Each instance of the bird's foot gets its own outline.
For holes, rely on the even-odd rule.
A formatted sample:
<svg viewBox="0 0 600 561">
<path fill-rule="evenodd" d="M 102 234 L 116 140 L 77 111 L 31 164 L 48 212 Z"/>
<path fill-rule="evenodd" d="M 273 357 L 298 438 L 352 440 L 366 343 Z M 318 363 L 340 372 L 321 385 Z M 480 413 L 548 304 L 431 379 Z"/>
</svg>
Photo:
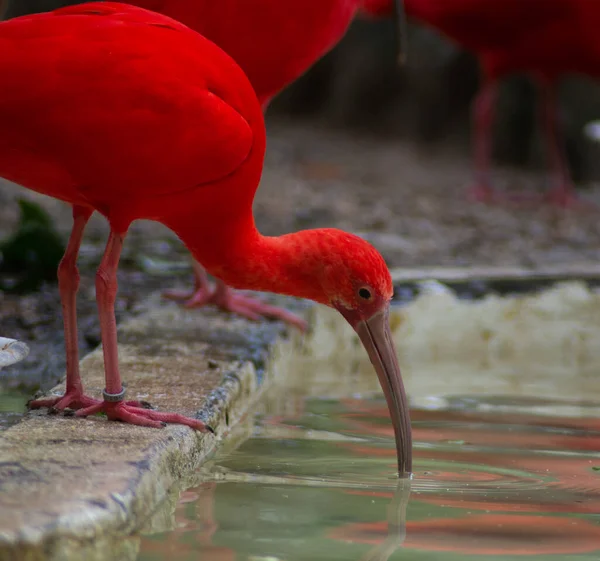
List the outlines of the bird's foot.
<svg viewBox="0 0 600 561">
<path fill-rule="evenodd" d="M 208 287 L 204 287 L 200 288 L 196 288 L 194 291 L 173 289 L 163 291 L 162 296 L 163 298 L 180 302 L 186 308 L 195 308 L 202 307 L 210 303 L 214 291 Z"/>
<path fill-rule="evenodd" d="M 169 423 L 180 424 L 185 425 L 202 432 L 210 432 L 214 434 L 214 430 L 209 426 L 199 420 L 175 413 L 166 413 L 131 405 L 125 402 L 111 402 L 103 401 L 79 410 L 74 414 L 79 417 L 85 417 L 99 413 L 105 413 L 108 419 L 146 427 L 159 428 L 165 427 Z"/>
<path fill-rule="evenodd" d="M 58 412 L 66 409 L 77 410 L 96 406 L 102 403 L 100 400 L 85 395 L 82 390 L 69 390 L 62 396 L 58 396 L 50 398 L 28 401 L 28 409 L 38 409 L 47 407 L 50 412 Z M 153 406 L 144 401 L 126 401 L 126 405 L 140 408 L 149 409 Z"/>
<path fill-rule="evenodd" d="M 562 186 L 551 189 L 545 196 L 544 199 L 547 204 L 562 209 L 569 209 L 579 211 L 590 211 L 597 210 L 597 206 L 594 204 L 588 201 L 581 200 L 572 189 L 567 189 Z"/>
<path fill-rule="evenodd" d="M 268 304 L 255 297 L 235 292 L 231 289 L 227 289 L 224 295 L 216 299 L 215 304 L 222 310 L 230 312 L 254 321 L 258 321 L 263 317 L 267 317 L 277 319 L 282 321 L 297 328 L 301 331 L 306 331 L 308 325 L 306 321 L 286 309 Z"/>
<path fill-rule="evenodd" d="M 57 396 L 50 398 L 39 399 L 28 402 L 28 409 L 34 409 L 47 408 L 53 411 L 61 411 L 68 408 L 74 410 L 92 406 L 100 402 L 99 401 L 86 395 L 80 390 L 69 390 L 62 396 Z"/>
<path fill-rule="evenodd" d="M 521 209 L 534 209 L 542 207 L 544 205 L 560 210 L 571 210 L 579 212 L 592 212 L 598 210 L 597 206 L 590 202 L 579 199 L 573 192 L 564 191 L 563 189 L 553 189 L 546 194 L 528 193 L 506 193 L 497 197 L 497 202 L 501 202 L 512 208 Z"/>
<path fill-rule="evenodd" d="M 538 207 L 541 203 L 539 196 L 537 195 L 519 192 L 501 192 L 492 188 L 486 184 L 476 184 L 468 190 L 468 199 L 472 202 L 477 202 L 492 205 L 499 205 L 519 209 L 528 209 Z"/>
<path fill-rule="evenodd" d="M 499 197 L 497 192 L 493 188 L 487 184 L 481 183 L 477 183 L 468 188 L 467 194 L 467 199 L 471 202 L 489 204 L 493 204 L 497 202 Z"/>
<path fill-rule="evenodd" d="M 210 289 L 204 286 L 196 289 L 193 293 L 184 291 L 172 290 L 163 293 L 164 297 L 173 300 L 183 301 L 184 308 L 199 308 L 211 304 L 224 311 L 230 312 L 250 320 L 257 321 L 262 317 L 266 317 L 280 320 L 289 325 L 296 327 L 302 331 L 306 330 L 308 325 L 305 320 L 285 309 L 268 304 L 254 297 L 239 293 L 224 285 L 219 288 Z"/>
</svg>

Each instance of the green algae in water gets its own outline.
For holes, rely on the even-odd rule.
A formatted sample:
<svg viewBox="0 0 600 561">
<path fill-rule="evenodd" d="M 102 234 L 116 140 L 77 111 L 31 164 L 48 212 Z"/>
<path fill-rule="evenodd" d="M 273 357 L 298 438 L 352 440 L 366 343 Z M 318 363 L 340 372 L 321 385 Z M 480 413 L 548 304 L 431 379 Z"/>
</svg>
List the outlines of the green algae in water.
<svg viewBox="0 0 600 561">
<path fill-rule="evenodd" d="M 395 478 L 395 446 L 384 400 L 339 400 L 303 400 L 295 415 L 256 417 L 251 436 L 236 451 L 224 451 L 203 468 L 200 485 L 185 491 L 175 511 L 174 530 L 142 537 L 138 561 L 237 560 L 321 561 L 458 560 L 514 561 L 518 559 L 596 561 L 600 554 L 600 480 L 594 470 L 600 450 L 600 420 L 531 415 L 524 406 L 519 414 L 490 410 L 477 412 L 477 402 L 471 410 L 412 411 L 415 446 L 415 472 L 408 489 Z M 554 403 L 546 402 L 550 412 Z"/>
<path fill-rule="evenodd" d="M 19 421 L 22 417 L 26 410 L 26 406 L 29 396 L 19 393 L 0 393 L 0 430 L 3 430 Z"/>
</svg>

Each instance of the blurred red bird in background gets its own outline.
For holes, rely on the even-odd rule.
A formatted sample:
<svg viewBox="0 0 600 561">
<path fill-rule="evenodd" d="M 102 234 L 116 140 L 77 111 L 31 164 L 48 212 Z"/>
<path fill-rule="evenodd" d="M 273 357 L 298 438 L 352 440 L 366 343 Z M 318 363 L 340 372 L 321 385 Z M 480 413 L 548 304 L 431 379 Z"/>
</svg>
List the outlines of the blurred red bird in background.
<svg viewBox="0 0 600 561">
<path fill-rule="evenodd" d="M 404 0 L 406 15 L 438 31 L 460 46 L 474 53 L 478 58 L 483 75 L 482 84 L 474 104 L 474 139 L 475 183 L 469 194 L 476 200 L 490 202 L 502 199 L 492 188 L 490 177 L 491 138 L 499 82 L 511 74 L 526 73 L 538 83 L 542 94 L 541 115 L 547 142 L 548 158 L 551 170 L 551 188 L 545 197 L 550 204 L 566 207 L 578 204 L 566 159 L 557 121 L 556 90 L 559 79 L 568 74 L 581 74 L 593 77 L 600 77 L 600 43 L 597 38 L 600 21 L 600 2 L 593 0 Z M 390 15 L 393 9 L 389 0 L 366 0 L 369 10 L 381 16 Z"/>
</svg>

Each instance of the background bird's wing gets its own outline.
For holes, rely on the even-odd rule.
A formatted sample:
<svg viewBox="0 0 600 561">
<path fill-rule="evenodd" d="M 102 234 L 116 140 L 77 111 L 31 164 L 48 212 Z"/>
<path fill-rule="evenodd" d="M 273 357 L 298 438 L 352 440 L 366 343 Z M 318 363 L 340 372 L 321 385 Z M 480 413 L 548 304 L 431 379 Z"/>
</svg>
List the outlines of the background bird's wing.
<svg viewBox="0 0 600 561">
<path fill-rule="evenodd" d="M 529 34 L 548 25 L 554 25 L 558 22 L 565 21 L 574 14 L 576 9 L 572 0 L 430 0 L 422 5 L 428 6 L 429 18 L 432 24 L 437 26 L 448 35 L 468 43 L 469 48 L 481 49 L 486 48 L 493 49 L 500 45 L 520 41 L 521 36 Z"/>
</svg>

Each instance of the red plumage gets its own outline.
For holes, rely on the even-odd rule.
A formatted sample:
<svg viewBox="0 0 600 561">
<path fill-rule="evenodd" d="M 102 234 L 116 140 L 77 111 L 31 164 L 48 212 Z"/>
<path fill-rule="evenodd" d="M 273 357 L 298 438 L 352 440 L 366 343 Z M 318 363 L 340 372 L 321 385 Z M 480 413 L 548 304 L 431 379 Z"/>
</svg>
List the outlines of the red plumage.
<svg viewBox="0 0 600 561">
<path fill-rule="evenodd" d="M 221 0 L 217 2 L 210 0 L 134 0 L 128 3 L 161 13 L 182 22 L 217 44 L 237 62 L 249 78 L 261 103 L 265 104 L 286 86 L 295 80 L 336 44 L 342 38 L 360 6 L 360 0 L 308 0 L 301 2 L 287 0 Z"/>
</svg>

